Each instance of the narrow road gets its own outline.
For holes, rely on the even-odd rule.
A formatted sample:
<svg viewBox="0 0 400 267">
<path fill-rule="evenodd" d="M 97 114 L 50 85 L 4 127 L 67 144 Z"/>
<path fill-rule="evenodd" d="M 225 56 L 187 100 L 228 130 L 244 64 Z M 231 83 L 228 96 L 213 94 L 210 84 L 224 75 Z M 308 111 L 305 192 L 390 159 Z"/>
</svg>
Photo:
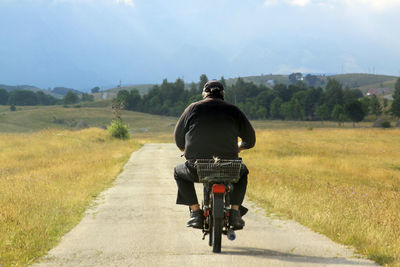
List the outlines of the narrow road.
<svg viewBox="0 0 400 267">
<path fill-rule="evenodd" d="M 173 176 L 173 167 L 183 161 L 177 148 L 172 144 L 149 144 L 133 154 L 113 186 L 101 194 L 95 207 L 88 210 L 86 216 L 74 229 L 64 236 L 60 244 L 49 252 L 36 266 L 335 266 L 374 266 L 371 262 L 354 256 L 352 251 L 331 241 L 326 237 L 312 232 L 306 228 L 292 221 L 283 221 L 266 217 L 263 211 L 250 202 L 245 204 L 252 208 L 245 217 L 246 225 L 244 231 L 237 231 L 237 239 L 233 242 L 224 237 L 222 243 L 222 254 L 213 254 L 206 240 L 202 240 L 201 230 L 186 228 L 185 223 L 188 218 L 188 208 L 175 205 L 176 185 Z"/>
</svg>

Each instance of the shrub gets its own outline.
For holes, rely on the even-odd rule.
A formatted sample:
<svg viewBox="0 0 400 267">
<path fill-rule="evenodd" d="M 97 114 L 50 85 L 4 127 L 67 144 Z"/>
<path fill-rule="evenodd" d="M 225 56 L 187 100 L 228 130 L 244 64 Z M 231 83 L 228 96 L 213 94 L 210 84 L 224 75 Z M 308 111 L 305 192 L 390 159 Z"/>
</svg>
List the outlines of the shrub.
<svg viewBox="0 0 400 267">
<path fill-rule="evenodd" d="M 77 130 L 81 130 L 84 129 L 89 128 L 89 125 L 84 121 L 79 121 L 75 127 Z"/>
<path fill-rule="evenodd" d="M 130 135 L 129 134 L 129 130 L 127 125 L 123 124 L 122 120 L 120 119 L 115 119 L 117 120 L 113 120 L 109 126 L 108 125 L 107 129 L 111 136 L 121 139 L 129 139 Z"/>
<path fill-rule="evenodd" d="M 16 106 L 12 104 L 10 107 L 10 111 L 16 111 Z"/>
<path fill-rule="evenodd" d="M 391 127 L 391 123 L 388 121 L 384 121 L 381 123 L 381 127 L 384 128 L 390 128 Z"/>
</svg>

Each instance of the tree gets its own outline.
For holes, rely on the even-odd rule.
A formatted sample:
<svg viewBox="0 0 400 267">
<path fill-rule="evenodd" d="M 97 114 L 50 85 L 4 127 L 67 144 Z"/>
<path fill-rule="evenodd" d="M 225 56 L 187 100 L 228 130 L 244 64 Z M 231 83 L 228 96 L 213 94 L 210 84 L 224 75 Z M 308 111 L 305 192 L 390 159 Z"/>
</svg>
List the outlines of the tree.
<svg viewBox="0 0 400 267">
<path fill-rule="evenodd" d="M 116 99 L 116 102 L 120 104 L 123 109 L 127 107 L 128 105 L 128 100 L 129 92 L 127 90 L 123 89 L 123 90 L 118 91 Z"/>
<path fill-rule="evenodd" d="M 305 91 L 304 107 L 305 115 L 308 119 L 313 119 L 316 107 L 320 101 L 323 94 L 322 88 L 315 88 L 311 87 Z"/>
<path fill-rule="evenodd" d="M 281 110 L 281 106 L 283 102 L 281 98 L 277 97 L 271 102 L 270 109 L 270 114 L 271 118 L 276 119 L 281 119 L 282 117 Z"/>
<path fill-rule="evenodd" d="M 297 82 L 297 81 L 301 80 L 302 76 L 302 73 L 298 72 L 299 73 L 293 73 L 288 76 L 289 80 L 291 84 L 296 84 Z"/>
<path fill-rule="evenodd" d="M 290 116 L 292 119 L 299 120 L 303 120 L 303 116 L 304 112 L 299 100 L 295 97 L 292 97 L 291 101 L 288 103 L 290 103 L 289 108 Z"/>
<path fill-rule="evenodd" d="M 97 86 L 91 89 L 91 93 L 96 93 L 100 92 L 100 88 Z"/>
<path fill-rule="evenodd" d="M 94 96 L 86 93 L 83 93 L 81 99 L 83 102 L 93 102 L 94 100 Z"/>
<path fill-rule="evenodd" d="M 392 105 L 390 109 L 390 111 L 392 115 L 398 117 L 396 118 L 400 118 L 400 95 L 398 95 L 394 100 L 392 103 Z"/>
<path fill-rule="evenodd" d="M 344 91 L 343 96 L 343 102 L 346 103 L 356 99 L 362 98 L 363 96 L 363 94 L 361 90 L 357 89 L 351 89 L 347 87 Z"/>
<path fill-rule="evenodd" d="M 308 86 L 316 86 L 318 81 L 319 81 L 318 77 L 315 75 L 307 74 L 305 77 L 305 81 L 307 82 Z"/>
<path fill-rule="evenodd" d="M 395 84 L 395 90 L 393 94 L 393 98 L 400 97 L 400 78 L 398 78 Z"/>
<path fill-rule="evenodd" d="M 273 89 L 281 100 L 284 102 L 290 101 L 291 97 L 292 97 L 292 93 L 291 92 L 285 84 L 276 84 Z"/>
<path fill-rule="evenodd" d="M 382 114 L 382 110 L 383 110 L 381 103 L 380 104 L 379 100 L 376 95 L 372 95 L 369 105 L 370 105 L 370 109 L 371 113 L 375 115 L 377 120 L 378 116 Z"/>
<path fill-rule="evenodd" d="M 221 76 L 220 80 L 221 84 L 224 86 L 225 90 L 227 86 L 226 81 L 224 77 L 225 76 Z"/>
<path fill-rule="evenodd" d="M 6 105 L 8 103 L 9 93 L 4 89 L 0 89 L 0 105 Z"/>
<path fill-rule="evenodd" d="M 37 105 L 38 101 L 36 93 L 32 91 L 26 90 L 16 90 L 11 92 L 8 99 L 8 103 L 11 105 L 28 106 L 33 106 Z"/>
<path fill-rule="evenodd" d="M 341 83 L 335 79 L 329 79 L 326 87 L 325 96 L 325 102 L 330 112 L 332 111 L 334 106 L 337 104 L 342 105 L 344 104 L 344 100 L 343 96 L 344 94 Z"/>
<path fill-rule="evenodd" d="M 348 117 L 353 121 L 353 127 L 355 127 L 355 123 L 358 122 L 362 121 L 366 115 L 366 113 L 363 108 L 361 102 L 357 100 L 353 100 L 353 101 L 346 103 L 344 109 L 345 107 L 345 112 Z"/>
<path fill-rule="evenodd" d="M 359 100 L 361 102 L 362 106 L 363 109 L 365 114 L 369 114 L 370 113 L 370 109 L 371 105 L 370 106 L 371 99 L 367 97 L 365 97 Z M 353 99 L 353 100 L 346 102 L 347 103 L 353 102 L 353 101 L 357 99 Z"/>
<path fill-rule="evenodd" d="M 388 99 L 387 98 L 383 98 L 383 107 L 385 110 L 388 106 Z"/>
<path fill-rule="evenodd" d="M 202 91 L 204 86 L 208 81 L 208 76 L 207 78 L 206 74 L 202 74 L 200 77 L 199 85 L 198 89 L 201 94 Z"/>
<path fill-rule="evenodd" d="M 37 103 L 39 105 L 54 105 L 60 102 L 60 100 L 50 95 L 43 93 L 45 92 L 39 91 L 37 93 L 36 91 Z"/>
<path fill-rule="evenodd" d="M 141 96 L 138 90 L 136 89 L 132 89 L 130 92 L 128 99 L 128 107 L 126 107 L 130 110 L 138 110 L 139 105 L 141 100 Z"/>
<path fill-rule="evenodd" d="M 322 122 L 329 119 L 330 118 L 330 114 L 329 109 L 327 105 L 328 104 L 323 104 L 319 106 L 316 109 L 316 113 L 318 117 L 322 120 Z"/>
<path fill-rule="evenodd" d="M 285 102 L 280 106 L 281 108 L 280 113 L 285 120 L 291 119 L 291 114 L 292 116 L 290 108 L 290 102 Z"/>
<path fill-rule="evenodd" d="M 335 105 L 331 114 L 331 116 L 334 120 L 338 122 L 339 126 L 341 126 L 341 124 L 345 119 L 345 111 L 343 107 L 344 106 L 339 105 Z"/>
<path fill-rule="evenodd" d="M 79 99 L 78 95 L 75 93 L 71 91 L 68 91 L 66 95 L 65 95 L 63 100 L 65 105 L 78 103 Z"/>
<path fill-rule="evenodd" d="M 258 94 L 257 98 L 256 96 L 256 101 L 257 105 L 264 107 L 266 110 L 266 116 L 269 117 L 270 112 L 269 112 L 272 101 L 276 98 L 276 94 L 271 89 L 267 89 Z"/>
</svg>

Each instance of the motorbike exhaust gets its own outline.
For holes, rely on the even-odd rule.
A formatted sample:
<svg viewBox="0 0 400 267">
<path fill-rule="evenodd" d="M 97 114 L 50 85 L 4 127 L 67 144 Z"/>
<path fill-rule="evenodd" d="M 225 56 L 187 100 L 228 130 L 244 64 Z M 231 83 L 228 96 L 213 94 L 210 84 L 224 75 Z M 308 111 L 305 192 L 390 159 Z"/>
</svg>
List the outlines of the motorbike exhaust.
<svg viewBox="0 0 400 267">
<path fill-rule="evenodd" d="M 227 232 L 227 238 L 232 241 L 235 240 L 236 236 L 235 232 L 231 229 L 230 228 Z"/>
</svg>

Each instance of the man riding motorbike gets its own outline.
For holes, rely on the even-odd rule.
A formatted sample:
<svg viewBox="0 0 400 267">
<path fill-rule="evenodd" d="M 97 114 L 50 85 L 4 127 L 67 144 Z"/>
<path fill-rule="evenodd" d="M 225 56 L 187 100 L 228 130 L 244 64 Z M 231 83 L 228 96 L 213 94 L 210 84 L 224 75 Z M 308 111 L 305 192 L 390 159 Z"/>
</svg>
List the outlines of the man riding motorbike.
<svg viewBox="0 0 400 267">
<path fill-rule="evenodd" d="M 188 227 L 198 228 L 202 229 L 204 220 L 203 212 L 200 208 L 194 186 L 194 182 L 199 182 L 194 162 L 198 159 L 211 159 L 215 157 L 222 159 L 238 159 L 238 153 L 242 150 L 252 148 L 255 144 L 255 133 L 253 128 L 249 121 L 241 110 L 237 107 L 224 101 L 224 89 L 223 84 L 216 80 L 211 80 L 205 84 L 202 92 L 203 100 L 190 104 L 185 110 L 179 119 L 175 128 L 174 136 L 177 147 L 183 152 L 187 162 L 175 166 L 174 175 L 178 187 L 177 204 L 186 205 L 190 207 L 190 218 L 187 223 Z M 231 224 L 236 229 L 242 229 L 245 223 L 241 217 L 241 210 L 248 210 L 241 206 L 246 192 L 248 171 L 245 165 L 243 165 L 239 181 L 233 185 L 234 189 L 230 193 L 231 206 L 229 219 Z M 242 141 L 238 143 L 238 136 Z"/>
</svg>

